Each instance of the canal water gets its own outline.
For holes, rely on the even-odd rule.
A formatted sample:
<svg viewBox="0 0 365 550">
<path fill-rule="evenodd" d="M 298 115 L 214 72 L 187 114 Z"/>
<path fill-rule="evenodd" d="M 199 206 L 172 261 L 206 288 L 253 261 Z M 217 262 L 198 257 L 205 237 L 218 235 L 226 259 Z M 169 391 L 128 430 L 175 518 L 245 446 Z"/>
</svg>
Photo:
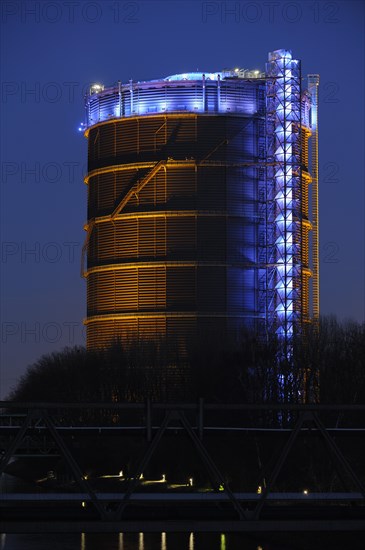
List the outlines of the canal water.
<svg viewBox="0 0 365 550">
<path fill-rule="evenodd" d="M 267 533 L 257 534 L 227 533 L 125 533 L 109 534 L 0 534 L 0 550 L 365 550 L 365 541 L 364 532 L 358 533 L 279 533 L 271 534 Z M 3 493 L 19 490 L 19 480 L 7 474 L 3 474 L 0 479 L 0 500 Z M 27 492 L 27 485 L 22 481 L 20 485 L 22 491 Z"/>
<path fill-rule="evenodd" d="M 191 533 L 152 533 L 83 534 L 48 534 L 26 535 L 4 534 L 0 535 L 0 550 L 364 550 L 365 546 L 364 533 L 335 533 L 331 534 L 317 533 L 310 535 L 304 533 L 292 534 L 281 534 L 257 536 L 244 535 L 235 533 L 223 534 Z"/>
</svg>

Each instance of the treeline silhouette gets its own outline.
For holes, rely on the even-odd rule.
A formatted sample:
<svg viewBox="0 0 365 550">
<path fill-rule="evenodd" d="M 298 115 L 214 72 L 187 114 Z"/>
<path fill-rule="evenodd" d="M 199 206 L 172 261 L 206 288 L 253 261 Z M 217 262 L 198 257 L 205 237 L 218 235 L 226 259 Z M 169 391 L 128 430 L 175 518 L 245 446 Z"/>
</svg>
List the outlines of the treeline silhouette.
<svg viewBox="0 0 365 550">
<path fill-rule="evenodd" d="M 61 406 L 49 412 L 57 426 L 145 426 L 145 406 L 140 409 L 114 409 L 107 404 L 145 402 L 147 398 L 154 402 L 197 402 L 200 397 L 211 404 L 258 404 L 318 402 L 322 404 L 365 404 L 365 326 L 354 322 L 339 322 L 333 317 L 321 318 L 319 327 L 309 326 L 305 338 L 293 341 L 293 356 L 289 356 L 280 341 L 273 336 L 263 341 L 248 332 L 243 334 L 239 343 L 234 346 L 211 338 L 186 350 L 165 340 L 114 342 L 107 350 L 87 351 L 82 347 L 67 348 L 60 352 L 44 356 L 28 368 L 8 398 L 18 403 L 31 402 L 58 402 Z M 244 437 L 224 432 L 212 433 L 207 430 L 204 434 L 204 443 L 232 487 L 244 491 L 255 491 L 277 460 L 288 437 L 287 432 L 277 433 L 247 432 Z M 122 438 L 119 434 L 73 434 L 63 436 L 81 467 L 99 488 L 110 490 L 108 482 L 98 477 L 106 473 L 124 472 L 132 476 L 146 443 L 143 429 L 136 434 L 125 432 Z M 301 433 L 285 464 L 284 472 L 276 485 L 281 490 L 302 491 L 304 487 L 320 491 L 336 490 L 341 491 L 349 485 L 345 474 L 329 454 L 323 439 L 317 431 Z M 169 481 L 180 482 L 192 477 L 198 487 L 209 487 L 209 477 L 185 432 L 171 432 L 163 438 L 144 473 L 147 479 L 160 479 L 162 471 Z M 267 408 L 241 411 L 227 409 L 208 412 L 204 410 L 204 423 L 216 426 L 246 426 L 258 428 L 294 427 L 300 413 Z M 73 479 L 63 458 L 50 457 L 46 463 L 43 457 L 40 466 L 30 459 L 20 459 L 9 465 L 6 472 L 34 481 L 37 471 L 42 478 L 50 468 L 57 478 L 51 482 L 56 485 Z M 350 432 L 351 436 L 340 433 L 336 434 L 336 441 L 356 471 L 361 471 L 364 458 L 362 435 Z M 320 413 L 322 421 L 330 427 L 363 427 L 363 411 L 330 409 Z M 96 403 L 105 402 L 105 408 L 79 407 L 62 409 L 62 403 Z M 163 419 L 164 411 L 153 408 L 153 423 L 158 425 Z M 196 423 L 196 408 L 185 414 L 193 427 Z"/>
<path fill-rule="evenodd" d="M 223 341 L 207 339 L 182 350 L 163 339 L 156 341 L 139 340 L 115 341 L 106 350 L 88 351 L 82 347 L 66 348 L 62 351 L 43 356 L 28 368 L 8 397 L 10 401 L 27 402 L 141 402 L 149 398 L 155 402 L 194 402 L 200 397 L 213 403 L 273 403 L 278 402 L 365 403 L 365 325 L 352 321 L 340 322 L 334 317 L 322 317 L 318 327 L 308 326 L 305 337 L 294 339 L 292 356 L 283 349 L 282 343 L 274 336 L 261 340 L 249 332 L 243 333 L 238 343 L 230 345 Z"/>
</svg>

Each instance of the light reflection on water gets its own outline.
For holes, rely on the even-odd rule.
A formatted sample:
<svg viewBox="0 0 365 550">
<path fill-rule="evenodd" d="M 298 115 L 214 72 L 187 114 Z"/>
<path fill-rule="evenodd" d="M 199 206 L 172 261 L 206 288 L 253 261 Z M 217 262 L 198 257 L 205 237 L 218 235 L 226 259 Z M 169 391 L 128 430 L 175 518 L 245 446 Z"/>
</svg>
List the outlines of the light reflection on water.
<svg viewBox="0 0 365 550">
<path fill-rule="evenodd" d="M 0 550 L 50 550 L 97 550 L 181 550 L 228 550 L 267 550 L 267 547 L 258 546 L 251 540 L 242 540 L 237 544 L 230 535 L 223 534 L 185 533 L 141 533 L 95 534 L 82 533 L 78 534 L 36 534 L 32 535 L 20 534 L 0 535 Z"/>
<path fill-rule="evenodd" d="M 23 534 L 0 534 L 0 550 L 141 550 L 309 550 L 348 550 L 364 550 L 363 540 L 354 533 L 334 533 L 330 534 L 320 533 L 294 533 L 281 535 L 281 542 L 276 535 L 272 541 L 267 534 L 255 536 L 236 533 L 148 533 L 84 534 L 35 534 L 31 535 Z"/>
</svg>

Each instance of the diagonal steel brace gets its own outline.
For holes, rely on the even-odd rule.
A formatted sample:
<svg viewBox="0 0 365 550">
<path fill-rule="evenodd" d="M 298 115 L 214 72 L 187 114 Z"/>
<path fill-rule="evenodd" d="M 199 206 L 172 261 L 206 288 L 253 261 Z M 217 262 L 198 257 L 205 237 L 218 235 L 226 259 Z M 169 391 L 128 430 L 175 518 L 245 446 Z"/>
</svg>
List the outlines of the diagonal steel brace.
<svg viewBox="0 0 365 550">
<path fill-rule="evenodd" d="M 71 453 L 64 440 L 57 431 L 47 411 L 42 411 L 42 417 L 50 433 L 54 439 L 66 461 L 70 467 L 75 477 L 76 481 L 83 491 L 85 491 L 89 496 L 92 502 L 103 520 L 107 519 L 107 514 L 105 509 L 94 493 L 84 476 L 78 464 Z"/>
<path fill-rule="evenodd" d="M 358 488 L 365 498 L 365 488 L 347 460 L 334 440 L 329 434 L 327 430 L 318 416 L 316 412 L 313 412 L 313 419 L 315 424 L 318 428 L 320 432 L 323 436 L 329 448 L 337 459 L 338 461 L 344 468 L 351 478 L 354 483 Z"/>
<path fill-rule="evenodd" d="M 27 431 L 31 424 L 32 418 L 33 420 L 34 414 L 30 411 L 29 411 L 24 423 L 20 428 L 12 442 L 2 458 L 0 464 L 0 476 L 4 471 L 4 470 L 15 452 L 21 443 Z"/>
<path fill-rule="evenodd" d="M 224 479 L 218 468 L 205 447 L 187 420 L 183 412 L 177 411 L 180 420 L 182 425 L 185 429 L 196 447 L 198 452 L 202 458 L 213 478 L 223 487 L 239 516 L 240 520 L 247 519 L 247 515 Z"/>
<path fill-rule="evenodd" d="M 141 475 L 145 469 L 149 462 L 168 425 L 170 421 L 172 414 L 170 410 L 166 415 L 162 423 L 147 449 L 140 462 L 133 476 L 128 478 L 128 482 L 126 491 L 123 499 L 118 506 L 115 514 L 117 519 L 120 520 L 129 500 L 137 485 Z"/>
<path fill-rule="evenodd" d="M 300 415 L 298 420 L 287 442 L 284 447 L 276 464 L 259 501 L 254 510 L 253 515 L 253 520 L 258 520 L 262 509 L 271 490 L 271 488 L 275 482 L 292 447 L 302 427 L 304 422 L 312 418 L 312 412 L 305 412 Z"/>
</svg>

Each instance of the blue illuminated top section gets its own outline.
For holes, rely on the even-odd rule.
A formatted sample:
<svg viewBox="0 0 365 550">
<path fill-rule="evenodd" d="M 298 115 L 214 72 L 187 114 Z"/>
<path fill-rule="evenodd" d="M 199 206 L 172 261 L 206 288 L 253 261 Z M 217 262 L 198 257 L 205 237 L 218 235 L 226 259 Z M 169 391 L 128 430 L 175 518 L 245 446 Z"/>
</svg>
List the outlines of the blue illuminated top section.
<svg viewBox="0 0 365 550">
<path fill-rule="evenodd" d="M 265 116 L 266 88 L 267 77 L 265 73 L 257 69 L 251 70 L 240 68 L 224 69 L 218 72 L 189 72 L 171 75 L 164 78 L 141 82 L 119 83 L 115 86 L 106 88 L 101 84 L 93 84 L 90 89 L 85 102 L 85 121 L 81 126 L 82 130 L 104 121 L 120 118 L 158 114 L 167 114 L 183 112 L 213 114 L 238 114 L 244 116 Z M 269 61 L 285 58 L 289 62 L 292 58 L 290 50 L 278 50 L 269 54 Z M 309 127 L 309 111 L 310 105 L 308 99 L 303 99 L 302 120 L 305 125 Z"/>
<path fill-rule="evenodd" d="M 229 114 L 237 113 L 248 116 L 264 114 L 264 95 L 258 93 L 259 88 L 265 89 L 265 74 L 258 70 L 250 71 L 243 69 L 237 68 L 215 72 L 194 72 L 171 75 L 162 79 L 142 82 L 135 82 L 131 81 L 127 84 L 120 83 L 116 86 L 105 88 L 100 84 L 92 85 L 86 99 L 86 118 L 84 127 L 89 127 L 101 122 L 124 117 L 180 112 Z"/>
<path fill-rule="evenodd" d="M 169 81 L 193 81 L 197 80 L 214 81 L 227 78 L 255 79 L 259 78 L 262 79 L 266 77 L 265 73 L 257 69 L 255 70 L 251 70 L 239 68 L 233 69 L 225 69 L 219 72 L 194 72 L 178 74 L 172 75 L 165 78 L 164 80 Z"/>
<path fill-rule="evenodd" d="M 163 79 L 166 81 L 185 81 L 190 80 L 188 81 L 199 80 L 203 80 L 204 77 L 207 80 L 218 80 L 218 77 L 222 78 L 222 73 L 207 73 L 197 72 L 193 72 L 191 73 L 187 73 L 172 75 L 165 78 Z"/>
</svg>

